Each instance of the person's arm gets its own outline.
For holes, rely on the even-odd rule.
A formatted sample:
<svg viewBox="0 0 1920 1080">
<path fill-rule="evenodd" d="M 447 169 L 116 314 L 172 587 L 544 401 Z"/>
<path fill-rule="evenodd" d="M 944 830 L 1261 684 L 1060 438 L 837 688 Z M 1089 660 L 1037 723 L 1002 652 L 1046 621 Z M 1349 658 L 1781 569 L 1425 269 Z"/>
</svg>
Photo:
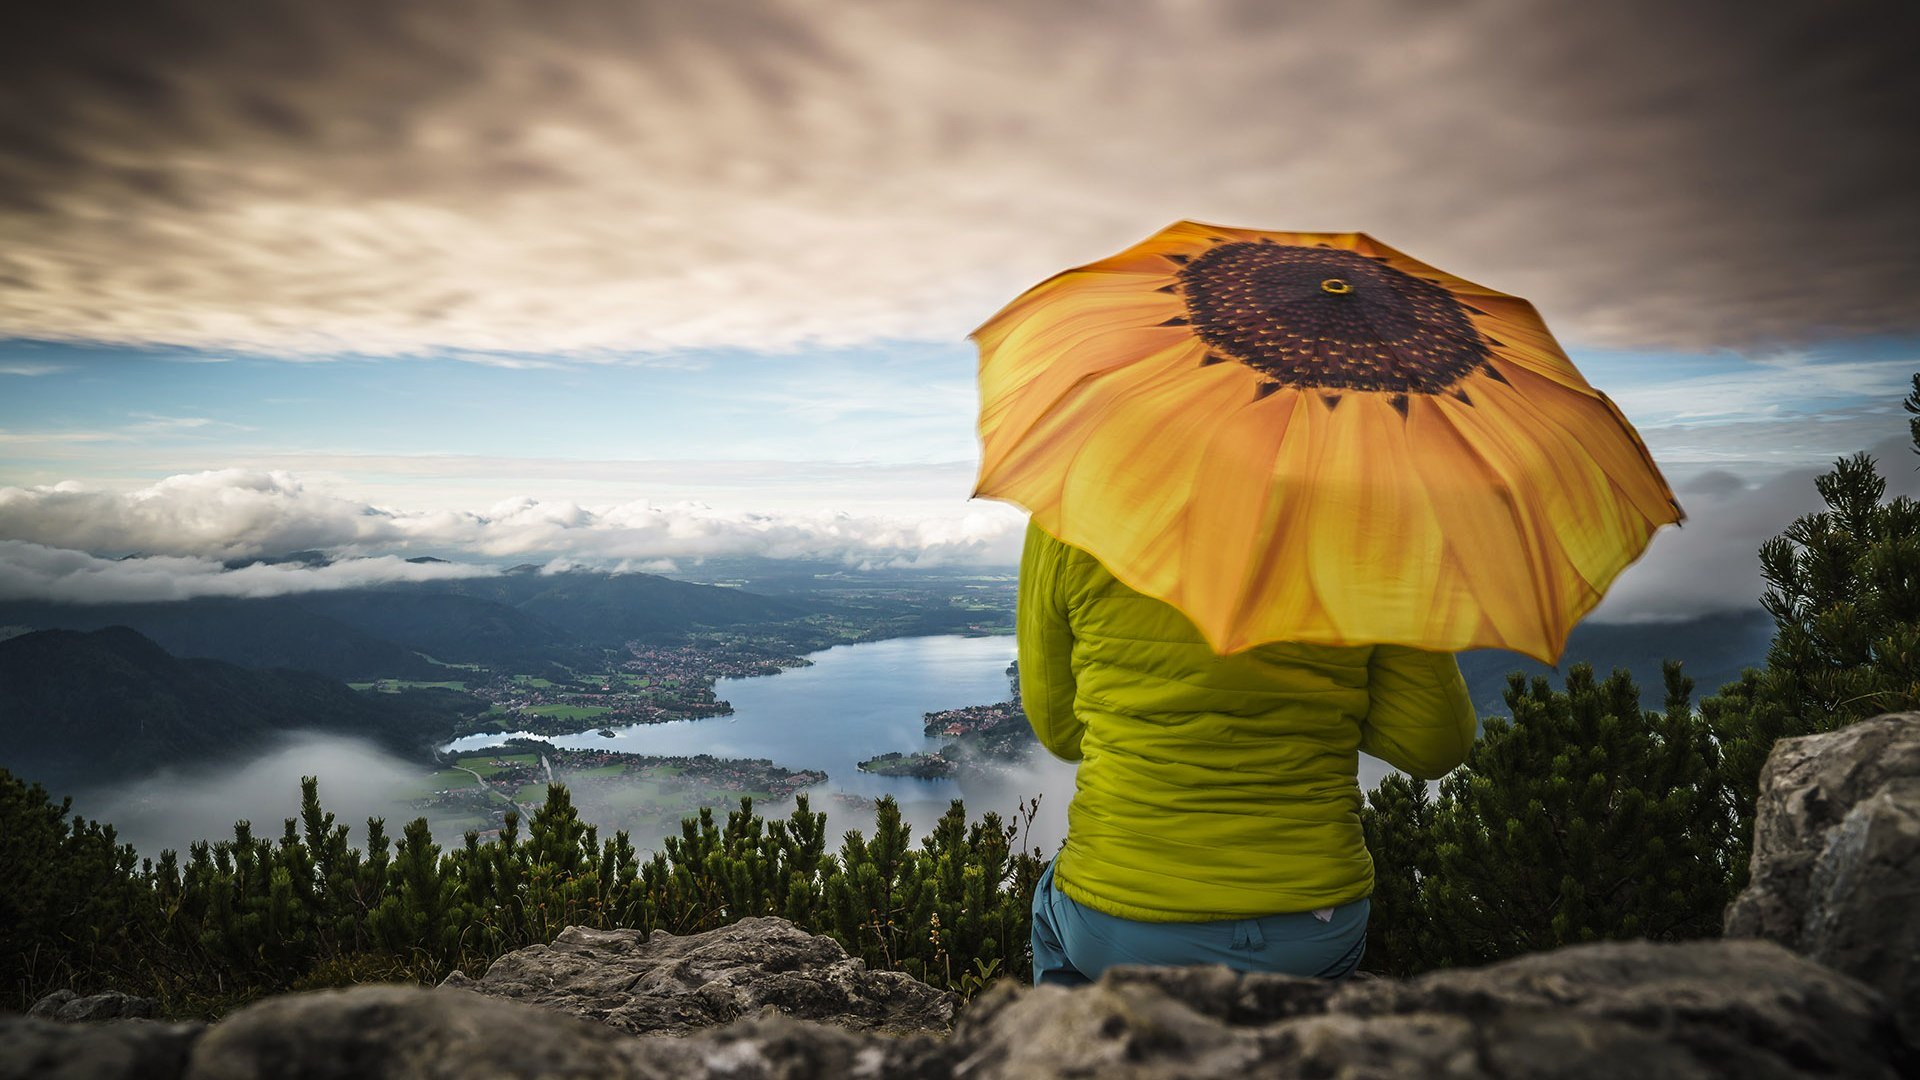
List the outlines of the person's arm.
<svg viewBox="0 0 1920 1080">
<path fill-rule="evenodd" d="M 1395 645 L 1376 645 L 1369 665 L 1370 708 L 1361 729 L 1360 749 L 1419 779 L 1435 780 L 1463 762 L 1477 735 L 1477 716 L 1454 655 Z"/>
<path fill-rule="evenodd" d="M 1081 760 L 1080 744 L 1084 726 L 1074 714 L 1075 683 L 1070 662 L 1073 639 L 1064 604 L 1059 595 L 1059 572 L 1065 546 L 1029 523 L 1020 571 L 1016 619 L 1020 687 L 1024 710 L 1039 741 L 1054 755 L 1069 761 Z"/>
</svg>

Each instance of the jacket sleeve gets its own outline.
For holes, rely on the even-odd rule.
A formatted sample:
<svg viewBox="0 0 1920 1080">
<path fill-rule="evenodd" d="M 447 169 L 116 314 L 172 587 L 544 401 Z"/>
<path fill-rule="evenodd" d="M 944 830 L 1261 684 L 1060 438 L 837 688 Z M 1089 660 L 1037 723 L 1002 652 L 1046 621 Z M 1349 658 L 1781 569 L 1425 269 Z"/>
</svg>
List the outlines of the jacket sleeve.
<svg viewBox="0 0 1920 1080">
<path fill-rule="evenodd" d="M 1083 725 L 1074 712 L 1075 682 L 1071 666 L 1072 634 L 1060 588 L 1061 561 L 1066 547 L 1029 523 L 1020 571 L 1016 620 L 1020 688 L 1024 710 L 1039 741 L 1053 754 L 1068 761 L 1080 761 Z"/>
<path fill-rule="evenodd" d="M 1477 734 L 1477 716 L 1454 655 L 1395 645 L 1377 645 L 1369 662 L 1370 709 L 1362 725 L 1360 749 L 1421 780 L 1438 779 L 1465 760 Z"/>
</svg>

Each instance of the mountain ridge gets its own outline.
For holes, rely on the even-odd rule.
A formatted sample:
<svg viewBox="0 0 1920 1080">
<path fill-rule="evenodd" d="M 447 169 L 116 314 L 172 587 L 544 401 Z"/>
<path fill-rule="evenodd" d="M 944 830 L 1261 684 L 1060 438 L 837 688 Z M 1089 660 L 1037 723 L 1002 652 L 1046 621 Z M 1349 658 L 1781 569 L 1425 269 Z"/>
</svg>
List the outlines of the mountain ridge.
<svg viewBox="0 0 1920 1080">
<path fill-rule="evenodd" d="M 112 626 L 93 631 L 39 630 L 0 641 L 0 743 L 8 769 L 53 786 L 126 779 L 160 766 L 220 761 L 258 752 L 284 734 L 302 730 L 363 737 L 397 753 L 420 753 L 445 736 L 460 716 L 477 710 L 473 700 L 454 691 L 416 690 L 401 694 L 362 695 L 336 679 L 311 671 L 248 668 L 222 661 L 176 657 L 131 627 Z"/>
</svg>

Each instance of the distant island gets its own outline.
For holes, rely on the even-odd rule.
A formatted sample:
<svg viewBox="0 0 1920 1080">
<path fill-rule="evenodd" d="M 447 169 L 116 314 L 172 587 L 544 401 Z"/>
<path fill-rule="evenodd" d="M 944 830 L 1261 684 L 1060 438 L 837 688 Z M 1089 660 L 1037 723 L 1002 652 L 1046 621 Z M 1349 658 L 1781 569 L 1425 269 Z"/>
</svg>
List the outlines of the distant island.
<svg viewBox="0 0 1920 1080">
<path fill-rule="evenodd" d="M 953 778 L 963 767 L 981 768 L 1024 761 L 1036 743 L 1020 700 L 1017 660 L 1005 669 L 1013 695 L 1008 701 L 924 713 L 922 727 L 926 737 L 948 739 L 939 749 L 912 753 L 885 753 L 858 763 L 859 770 L 879 775 L 925 779 Z"/>
<path fill-rule="evenodd" d="M 943 779 L 953 776 L 958 764 L 937 751 L 906 754 L 895 752 L 887 753 L 858 762 L 858 767 L 861 771 L 883 776 L 925 779 Z"/>
</svg>

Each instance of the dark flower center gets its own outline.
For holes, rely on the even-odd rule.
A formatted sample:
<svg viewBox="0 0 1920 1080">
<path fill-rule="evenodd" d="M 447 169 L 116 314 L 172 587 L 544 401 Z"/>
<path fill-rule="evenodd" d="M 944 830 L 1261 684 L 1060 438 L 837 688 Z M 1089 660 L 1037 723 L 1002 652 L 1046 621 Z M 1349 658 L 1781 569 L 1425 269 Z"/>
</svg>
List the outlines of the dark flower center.
<svg viewBox="0 0 1920 1080">
<path fill-rule="evenodd" d="M 1241 362 L 1287 386 L 1433 394 L 1448 390 L 1486 360 L 1488 348 L 1459 301 L 1439 286 L 1350 251 L 1259 242 L 1221 243 L 1190 260 L 1178 274 L 1193 330 L 1218 354 Z"/>
</svg>

